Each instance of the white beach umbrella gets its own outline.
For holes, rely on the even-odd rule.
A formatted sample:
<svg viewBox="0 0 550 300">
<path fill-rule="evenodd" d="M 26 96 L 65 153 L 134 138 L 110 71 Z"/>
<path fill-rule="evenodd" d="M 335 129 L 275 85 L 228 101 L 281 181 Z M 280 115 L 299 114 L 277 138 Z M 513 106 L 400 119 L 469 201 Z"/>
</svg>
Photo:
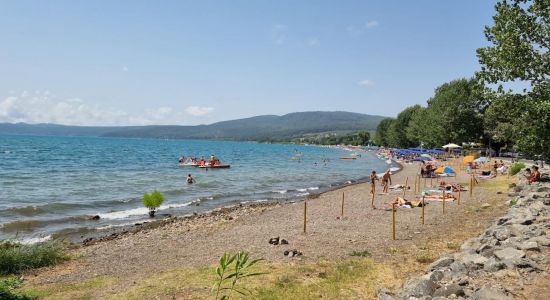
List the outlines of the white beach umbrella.
<svg viewBox="0 0 550 300">
<path fill-rule="evenodd" d="M 441 147 L 443 148 L 446 148 L 451 149 L 456 148 L 460 148 L 460 146 L 453 143 L 448 144 Z"/>
</svg>

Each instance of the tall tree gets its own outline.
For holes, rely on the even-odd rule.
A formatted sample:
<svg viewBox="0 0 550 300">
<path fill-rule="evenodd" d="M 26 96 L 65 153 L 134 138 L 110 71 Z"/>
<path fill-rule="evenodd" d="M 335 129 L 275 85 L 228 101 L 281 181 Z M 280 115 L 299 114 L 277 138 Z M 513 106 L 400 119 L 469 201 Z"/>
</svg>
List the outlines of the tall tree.
<svg viewBox="0 0 550 300">
<path fill-rule="evenodd" d="M 517 99 L 528 101 L 517 101 L 526 106 L 523 112 L 516 116 L 510 115 L 509 119 L 514 128 L 519 133 L 516 137 L 519 150 L 532 155 L 542 155 L 546 159 L 550 159 L 550 123 L 548 119 L 550 115 L 550 51 L 550 0 L 501 0 L 495 6 L 494 26 L 485 27 L 485 34 L 491 45 L 487 47 L 477 49 L 477 54 L 482 68 L 477 74 L 478 78 L 487 83 L 501 83 L 513 81 L 521 81 L 530 83 L 532 91 L 517 96 Z M 498 113 L 499 107 L 507 107 L 510 93 L 503 93 L 500 85 L 501 97 L 494 102 L 495 107 L 489 110 Z M 511 111 L 499 110 L 503 114 L 509 114 Z M 507 126 L 493 123 L 489 126 Z"/>
<path fill-rule="evenodd" d="M 389 145 L 388 140 L 388 133 L 391 126 L 395 119 L 391 118 L 384 118 L 378 125 L 375 133 L 373 142 L 377 145 L 382 146 L 387 146 Z"/>
<path fill-rule="evenodd" d="M 417 145 L 416 141 L 409 139 L 407 135 L 407 129 L 409 125 L 411 119 L 415 112 L 421 110 L 422 108 L 419 104 L 414 106 L 408 107 L 406 108 L 398 114 L 396 119 L 391 125 L 388 132 L 388 142 L 391 146 L 398 147 L 409 147 Z"/>
</svg>

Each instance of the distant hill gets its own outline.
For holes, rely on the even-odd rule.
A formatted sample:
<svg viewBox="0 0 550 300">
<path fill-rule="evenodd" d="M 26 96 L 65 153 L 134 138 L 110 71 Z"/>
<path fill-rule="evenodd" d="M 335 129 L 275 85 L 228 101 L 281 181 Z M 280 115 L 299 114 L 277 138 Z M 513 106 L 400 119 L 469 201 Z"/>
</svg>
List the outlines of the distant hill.
<svg viewBox="0 0 550 300">
<path fill-rule="evenodd" d="M 362 130 L 374 131 L 377 125 L 385 117 L 347 112 L 317 112 L 302 112 L 292 113 L 281 116 L 267 115 L 235 120 L 219 122 L 208 125 L 187 126 L 165 125 L 139 126 L 106 127 L 84 126 L 70 126 L 50 124 L 0 123 L 0 134 L 62 135 L 67 136 L 97 136 L 120 137 L 153 138 L 188 139 L 213 139 L 236 140 L 275 141 L 288 140 L 316 133 L 347 132 Z"/>
</svg>

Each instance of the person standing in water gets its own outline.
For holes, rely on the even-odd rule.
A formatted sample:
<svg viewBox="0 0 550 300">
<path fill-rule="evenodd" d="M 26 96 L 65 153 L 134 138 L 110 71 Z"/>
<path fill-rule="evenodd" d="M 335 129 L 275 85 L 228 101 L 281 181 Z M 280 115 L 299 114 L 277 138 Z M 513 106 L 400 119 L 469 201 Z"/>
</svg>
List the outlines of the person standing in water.
<svg viewBox="0 0 550 300">
<path fill-rule="evenodd" d="M 392 183 L 391 178 L 391 174 L 389 168 L 384 174 L 382 178 L 383 192 L 383 193 L 387 194 L 389 193 L 388 189 L 390 184 L 391 185 Z"/>
<path fill-rule="evenodd" d="M 192 178 L 191 174 L 188 174 L 188 176 L 186 180 L 188 184 L 192 184 L 196 182 L 195 181 L 193 177 Z"/>
</svg>

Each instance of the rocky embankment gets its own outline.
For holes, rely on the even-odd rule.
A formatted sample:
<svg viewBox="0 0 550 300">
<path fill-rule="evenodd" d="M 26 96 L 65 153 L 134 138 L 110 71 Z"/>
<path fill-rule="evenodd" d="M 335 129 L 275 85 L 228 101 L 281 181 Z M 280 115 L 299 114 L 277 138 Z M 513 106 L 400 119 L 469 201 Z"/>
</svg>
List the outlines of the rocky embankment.
<svg viewBox="0 0 550 300">
<path fill-rule="evenodd" d="M 518 175 L 519 179 L 517 184 L 510 184 L 509 203 L 510 208 L 506 215 L 495 220 L 481 236 L 467 240 L 457 253 L 444 256 L 431 264 L 423 276 L 409 280 L 397 295 L 392 295 L 388 290 L 379 290 L 378 299 L 514 299 L 530 298 L 524 294 L 525 289 L 540 280 L 548 280 L 550 243 L 550 168 L 541 169 L 542 182 L 529 185 L 520 171 Z"/>
</svg>

